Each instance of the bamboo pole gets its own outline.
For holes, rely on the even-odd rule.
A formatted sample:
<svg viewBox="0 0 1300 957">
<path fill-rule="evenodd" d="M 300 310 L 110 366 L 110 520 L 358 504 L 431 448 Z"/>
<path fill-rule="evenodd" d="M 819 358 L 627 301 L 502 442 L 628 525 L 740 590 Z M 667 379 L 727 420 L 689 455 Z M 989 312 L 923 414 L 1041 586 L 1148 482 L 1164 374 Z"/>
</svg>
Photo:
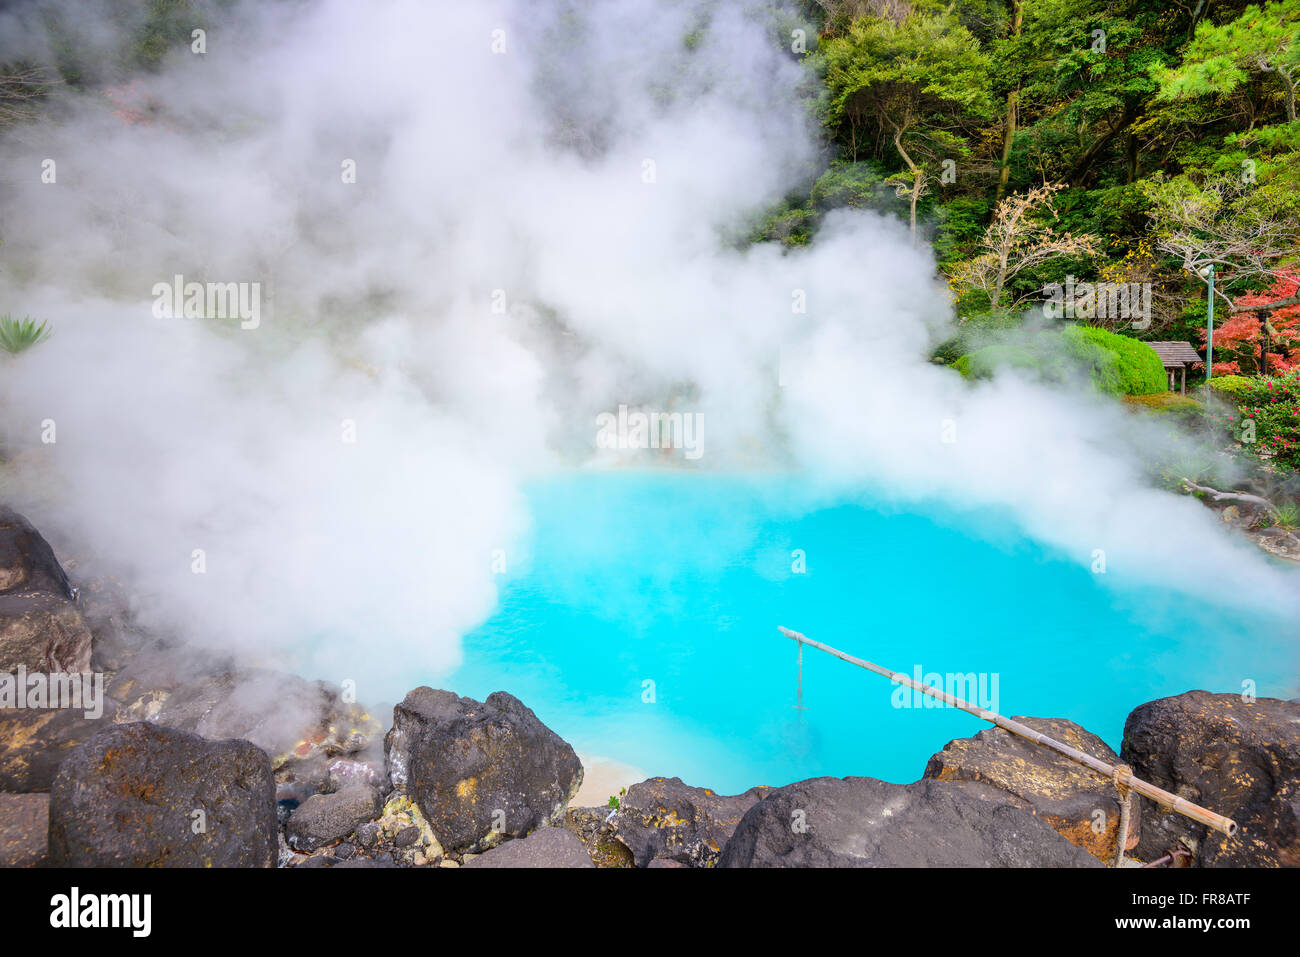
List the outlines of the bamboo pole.
<svg viewBox="0 0 1300 957">
<path fill-rule="evenodd" d="M 1230 818 L 1217 814 L 1137 777 L 1125 766 L 1112 765 L 1014 720 L 980 707 L 932 686 L 922 684 L 905 675 L 853 656 L 807 637 L 798 632 L 779 626 L 778 630 L 785 636 L 802 644 L 807 644 L 840 659 L 940 700 L 1004 729 L 1013 734 L 1049 748 L 1091 769 L 1120 786 L 1127 786 L 1137 793 L 1196 821 L 1230 836 L 1237 832 L 1237 824 Z"/>
</svg>

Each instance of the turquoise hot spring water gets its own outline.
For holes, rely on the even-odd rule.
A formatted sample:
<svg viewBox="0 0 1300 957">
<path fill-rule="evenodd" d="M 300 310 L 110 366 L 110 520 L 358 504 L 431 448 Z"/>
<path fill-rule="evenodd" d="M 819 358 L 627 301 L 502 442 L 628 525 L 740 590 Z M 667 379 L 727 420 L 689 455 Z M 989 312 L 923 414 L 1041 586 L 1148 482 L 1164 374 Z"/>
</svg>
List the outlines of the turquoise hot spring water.
<svg viewBox="0 0 1300 957">
<path fill-rule="evenodd" d="M 819 775 L 866 775 L 903 783 L 919 778 L 930 754 L 989 725 L 952 708 L 898 707 L 900 690 L 886 680 L 806 647 L 803 665 L 803 710 L 796 710 L 796 646 L 776 632 L 779 624 L 897 671 L 984 676 L 984 692 L 1004 714 L 1070 718 L 1096 733 L 1118 751 L 1128 711 L 1144 701 L 1189 690 L 1240 691 L 1249 679 L 1260 696 L 1298 696 L 1296 623 L 1276 609 L 1243 606 L 1215 596 L 1211 582 L 1199 593 L 1126 583 L 1123 569 L 1111 565 L 1104 574 L 1024 537 L 1009 516 L 934 507 L 902 509 L 877 503 L 869 494 L 813 500 L 798 477 L 603 471 L 547 479 L 529 487 L 532 529 L 516 554 L 508 555 L 496 614 L 464 638 L 464 662 L 453 674 L 422 679 L 479 699 L 496 690 L 510 690 L 578 750 L 727 793 Z"/>
</svg>

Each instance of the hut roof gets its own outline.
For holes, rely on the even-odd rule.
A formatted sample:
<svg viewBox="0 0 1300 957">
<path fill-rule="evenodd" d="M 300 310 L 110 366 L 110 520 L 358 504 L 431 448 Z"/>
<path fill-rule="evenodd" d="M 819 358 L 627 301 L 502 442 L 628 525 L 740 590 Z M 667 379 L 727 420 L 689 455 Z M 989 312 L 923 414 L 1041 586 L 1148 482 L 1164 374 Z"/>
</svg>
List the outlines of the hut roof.
<svg viewBox="0 0 1300 957">
<path fill-rule="evenodd" d="M 1192 346 L 1189 342 L 1184 341 L 1180 342 L 1149 342 L 1148 344 L 1154 349 L 1166 368 L 1182 368 L 1186 364 L 1204 362 L 1203 358 Z"/>
</svg>

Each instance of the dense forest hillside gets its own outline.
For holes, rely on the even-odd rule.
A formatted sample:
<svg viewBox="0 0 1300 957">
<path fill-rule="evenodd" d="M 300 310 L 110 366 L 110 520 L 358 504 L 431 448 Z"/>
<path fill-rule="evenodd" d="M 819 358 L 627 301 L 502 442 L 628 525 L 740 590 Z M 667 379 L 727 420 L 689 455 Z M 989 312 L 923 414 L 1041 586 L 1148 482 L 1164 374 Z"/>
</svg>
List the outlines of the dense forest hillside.
<svg viewBox="0 0 1300 957">
<path fill-rule="evenodd" d="M 1217 288 L 1226 298 L 1258 293 L 1289 299 L 1300 212 L 1300 126 L 1295 123 L 1300 76 L 1300 0 L 1270 0 L 1262 5 L 1230 0 L 951 0 L 805 0 L 793 9 L 755 5 L 772 22 L 774 42 L 785 43 L 808 70 L 807 97 L 824 131 L 824 160 L 785 201 L 762 217 L 752 237 L 796 245 L 811 242 L 825 213 L 840 206 L 873 208 L 902 217 L 932 246 L 963 318 L 998 317 L 1041 296 L 1044 285 L 1066 279 L 1152 284 L 1152 319 L 1139 338 L 1196 338 L 1204 317 L 1205 284 L 1194 271 L 1212 260 L 1218 265 Z M 125 100 L 132 72 L 157 68 L 169 51 L 189 45 L 194 22 L 219 20 L 227 4 L 183 0 L 115 1 L 133 42 L 109 56 L 52 5 L 44 16 L 50 35 L 65 38 L 51 63 L 0 63 L 0 125 L 29 121 L 60 88 L 100 88 Z M 1300 329 L 1286 328 L 1270 344 L 1278 370 L 1300 360 Z M 1257 372 L 1258 350 L 1237 350 L 1230 371 Z M 1018 224 L 998 231 L 999 205 L 1019 197 L 1022 207 L 1001 209 Z M 702 2 L 698 22 L 708 30 L 710 4 Z"/>
<path fill-rule="evenodd" d="M 1296 84 L 1300 79 L 1300 2 L 1150 2 L 1146 0 L 954 0 L 819 0 L 804 7 L 818 31 L 803 56 L 816 81 L 812 88 L 827 143 L 827 169 L 763 221 L 758 234 L 792 244 L 809 242 L 826 212 L 838 206 L 872 207 L 905 217 L 934 250 L 963 320 L 996 321 L 1043 296 L 1045 285 L 1066 280 L 1150 284 L 1151 315 L 1136 323 L 1109 322 L 1137 338 L 1204 340 L 1206 291 L 1199 270 L 1214 262 L 1221 309 L 1293 298 L 1300 204 L 1300 126 L 1296 122 Z M 1250 318 L 1225 331 L 1222 372 L 1261 372 L 1259 319 Z M 1293 317 L 1277 316 L 1267 351 L 1271 369 L 1282 372 L 1300 360 L 1300 332 Z"/>
</svg>

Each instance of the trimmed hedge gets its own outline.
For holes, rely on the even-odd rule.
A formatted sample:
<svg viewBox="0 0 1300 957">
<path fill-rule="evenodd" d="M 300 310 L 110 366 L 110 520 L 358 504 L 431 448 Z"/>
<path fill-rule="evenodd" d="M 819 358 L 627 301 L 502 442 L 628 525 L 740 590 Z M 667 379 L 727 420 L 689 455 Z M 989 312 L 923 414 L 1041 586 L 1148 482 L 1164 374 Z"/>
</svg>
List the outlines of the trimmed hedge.
<svg viewBox="0 0 1300 957">
<path fill-rule="evenodd" d="M 1093 382 L 1102 391 L 1110 394 L 1141 395 L 1167 391 L 1167 378 L 1161 359 L 1151 346 L 1144 342 L 1097 328 L 1075 325 L 1065 329 L 1062 335 L 1071 354 L 1089 364 Z"/>
<path fill-rule="evenodd" d="M 1237 375 L 1228 375 L 1211 378 L 1206 385 L 1214 392 L 1235 401 L 1242 398 L 1251 391 L 1253 383 L 1250 377 Z"/>
<path fill-rule="evenodd" d="M 1102 392 L 1119 395 L 1145 395 L 1167 391 L 1167 378 L 1162 362 L 1152 347 L 1143 342 L 1097 328 L 1073 325 L 1056 334 L 1033 341 L 1045 343 L 1042 355 L 1016 344 L 988 346 L 961 357 L 953 365 L 964 377 L 978 379 L 991 377 L 998 368 L 1010 367 L 1033 371 L 1052 381 L 1065 379 L 1070 366 L 1086 370 L 1095 386 Z"/>
<path fill-rule="evenodd" d="M 952 365 L 965 377 L 979 379 L 990 378 L 998 368 L 1008 367 L 1039 371 L 1042 365 L 1040 358 L 1021 346 L 1011 345 L 994 345 L 982 348 L 961 357 Z"/>
</svg>

